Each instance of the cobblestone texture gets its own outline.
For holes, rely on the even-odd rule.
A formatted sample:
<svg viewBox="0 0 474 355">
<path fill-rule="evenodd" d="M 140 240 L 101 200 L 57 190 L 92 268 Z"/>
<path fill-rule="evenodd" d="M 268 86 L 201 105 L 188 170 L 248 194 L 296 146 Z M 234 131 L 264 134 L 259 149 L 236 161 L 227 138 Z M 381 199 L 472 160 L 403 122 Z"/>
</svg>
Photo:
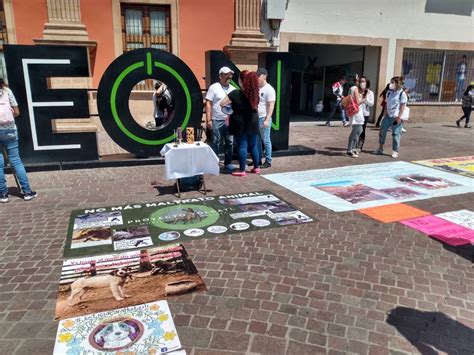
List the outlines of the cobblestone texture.
<svg viewBox="0 0 474 355">
<path fill-rule="evenodd" d="M 186 245 L 209 288 L 209 293 L 188 295 L 169 300 L 181 341 L 190 354 L 397 354 L 427 352 L 426 344 L 435 344 L 440 353 L 471 354 L 474 342 L 474 272 L 467 248 L 449 248 L 400 224 L 382 224 L 356 212 L 335 213 L 257 176 L 242 178 L 222 175 L 207 179 L 210 195 L 268 189 L 317 218 L 315 223 L 193 241 Z M 53 319 L 63 248 L 70 211 L 79 208 L 171 199 L 169 194 L 160 195 L 149 185 L 152 180 L 162 180 L 164 166 L 30 173 L 31 183 L 40 195 L 36 200 L 25 202 L 13 196 L 10 203 L 0 206 L 0 232 L 2 248 L 0 252 L 0 354 L 51 354 L 57 324 Z M 273 167 L 265 172 L 279 172 L 388 161 L 392 158 L 362 154 L 358 160 L 344 155 L 350 129 L 339 127 L 329 128 L 312 125 L 293 126 L 290 142 L 314 147 L 318 153 L 314 156 L 275 158 Z M 468 155 L 474 152 L 473 130 L 433 124 L 409 126 L 403 137 L 400 159 L 413 160 Z M 414 206 L 436 213 L 465 208 L 474 209 L 474 193 L 414 202 Z M 376 148 L 376 132 L 369 129 L 366 148 Z M 185 197 L 197 195 L 190 191 Z M 11 175 L 7 180 L 13 185 Z"/>
</svg>

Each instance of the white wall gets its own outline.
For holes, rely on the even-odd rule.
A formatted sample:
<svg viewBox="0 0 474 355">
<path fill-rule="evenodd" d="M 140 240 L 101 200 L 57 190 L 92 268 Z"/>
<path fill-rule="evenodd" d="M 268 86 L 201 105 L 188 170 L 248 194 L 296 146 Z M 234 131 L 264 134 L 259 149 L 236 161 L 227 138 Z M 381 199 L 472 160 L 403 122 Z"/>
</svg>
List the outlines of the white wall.
<svg viewBox="0 0 474 355">
<path fill-rule="evenodd" d="M 396 39 L 402 39 L 469 42 L 474 42 L 474 20 L 471 7 L 471 16 L 466 16 L 425 12 L 426 4 L 437 0 L 289 0 L 285 18 L 281 25 L 280 32 L 310 33 L 355 36 L 388 38 L 389 42 L 387 70 L 387 77 L 392 77 L 395 57 Z M 445 0 L 446 6 L 457 7 L 465 6 L 466 2 L 472 6 L 473 0 Z"/>
</svg>

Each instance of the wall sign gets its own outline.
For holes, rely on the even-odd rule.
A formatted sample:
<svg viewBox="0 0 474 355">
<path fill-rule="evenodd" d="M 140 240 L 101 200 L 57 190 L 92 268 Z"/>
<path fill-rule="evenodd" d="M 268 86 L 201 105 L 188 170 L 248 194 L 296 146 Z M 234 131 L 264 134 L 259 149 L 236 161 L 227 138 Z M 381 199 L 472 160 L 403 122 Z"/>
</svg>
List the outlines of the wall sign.
<svg viewBox="0 0 474 355">
<path fill-rule="evenodd" d="M 87 89 L 48 89 L 48 77 L 89 77 L 87 48 L 79 47 L 5 45 L 5 58 L 9 80 L 9 86 L 12 90 L 19 104 L 20 115 L 16 120 L 19 133 L 20 145 L 22 157 L 25 162 L 47 162 L 93 160 L 98 160 L 96 133 L 53 133 L 51 120 L 59 118 L 63 119 L 72 118 L 90 118 Z"/>
<path fill-rule="evenodd" d="M 198 127 L 201 123 L 203 108 L 203 98 L 199 84 L 191 70 L 181 59 L 168 52 L 151 48 L 144 48 L 124 53 L 111 63 L 101 79 L 97 94 L 97 105 L 102 124 L 111 138 L 124 149 L 138 156 L 158 156 L 163 145 L 174 140 L 174 128 Z M 52 77 L 90 77 L 87 50 L 83 47 L 5 45 L 5 57 L 10 87 L 16 96 L 21 113 L 17 120 L 23 160 L 28 163 L 98 160 L 97 142 L 95 133 L 55 133 L 52 129 L 52 119 L 83 118 L 90 118 L 89 111 L 87 89 L 48 89 L 48 79 Z M 145 79 L 154 79 L 166 83 L 173 95 L 175 107 L 174 117 L 168 125 L 158 130 L 149 130 L 139 125 L 132 116 L 129 106 L 129 97 L 134 86 Z M 287 53 L 264 53 L 259 56 L 259 65 L 267 68 L 269 72 L 268 80 L 277 91 L 277 101 L 273 117 L 272 132 L 272 139 L 275 149 L 288 149 L 289 101 L 281 99 L 289 96 L 291 73 L 290 66 L 291 56 Z M 218 81 L 218 69 L 226 64 L 235 70 L 233 84 L 237 86 L 239 71 L 233 63 L 220 51 L 208 51 L 206 55 L 206 76 L 212 82 Z M 152 111 L 150 98 L 150 117 Z"/>
</svg>

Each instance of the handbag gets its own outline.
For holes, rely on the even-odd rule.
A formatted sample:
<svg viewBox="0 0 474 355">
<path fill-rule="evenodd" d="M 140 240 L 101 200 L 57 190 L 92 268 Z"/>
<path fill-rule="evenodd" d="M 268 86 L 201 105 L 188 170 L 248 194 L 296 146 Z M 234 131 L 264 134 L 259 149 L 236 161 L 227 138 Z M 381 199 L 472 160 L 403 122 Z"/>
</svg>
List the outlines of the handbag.
<svg viewBox="0 0 474 355">
<path fill-rule="evenodd" d="M 405 108 L 401 116 L 400 115 L 400 119 L 405 120 L 405 121 L 409 119 L 410 110 L 409 107 L 405 106 Z"/>
<path fill-rule="evenodd" d="M 347 100 L 346 99 L 346 104 L 344 107 L 344 102 L 342 103 L 345 110 L 348 116 L 352 116 L 356 115 L 359 111 L 359 104 L 354 100 L 353 95 L 347 95 L 343 100 L 343 102 L 346 98 L 350 98 Z"/>
</svg>

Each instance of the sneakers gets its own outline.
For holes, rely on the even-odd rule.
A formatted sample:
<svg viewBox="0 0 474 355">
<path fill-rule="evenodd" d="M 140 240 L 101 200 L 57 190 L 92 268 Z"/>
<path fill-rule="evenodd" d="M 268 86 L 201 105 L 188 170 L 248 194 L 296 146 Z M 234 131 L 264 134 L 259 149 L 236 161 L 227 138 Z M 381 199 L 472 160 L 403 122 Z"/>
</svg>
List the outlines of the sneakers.
<svg viewBox="0 0 474 355">
<path fill-rule="evenodd" d="M 246 172 L 244 170 L 243 172 L 239 171 L 234 171 L 236 172 L 232 172 L 231 175 L 233 176 L 244 177 L 246 176 Z"/>
<path fill-rule="evenodd" d="M 343 127 L 345 127 L 349 126 L 350 123 L 347 121 L 346 120 L 343 124 Z"/>
<path fill-rule="evenodd" d="M 464 128 L 471 128 L 471 125 L 465 125 Z"/>
<path fill-rule="evenodd" d="M 325 126 L 330 127 L 332 126 L 330 122 L 326 122 L 325 125 Z"/>
<path fill-rule="evenodd" d="M 271 167 L 271 163 L 267 162 L 265 162 L 262 166 L 261 164 L 261 168 L 270 168 Z"/>
<path fill-rule="evenodd" d="M 378 148 L 378 150 L 377 148 L 374 152 L 373 150 L 373 154 L 378 155 L 383 155 L 383 149 Z"/>
<path fill-rule="evenodd" d="M 31 191 L 29 192 L 24 194 L 23 198 L 26 202 L 27 201 L 31 200 L 37 197 L 38 196 L 37 192 L 33 191 Z"/>
<path fill-rule="evenodd" d="M 456 124 L 458 128 L 462 127 L 460 125 L 460 120 L 456 120 Z"/>
<path fill-rule="evenodd" d="M 249 172 L 256 174 L 260 174 L 260 170 L 261 172 L 260 168 L 254 168 Z"/>
<path fill-rule="evenodd" d="M 227 164 L 226 166 L 225 164 L 225 169 L 229 171 L 233 171 L 235 168 L 236 167 L 232 164 Z"/>
<path fill-rule="evenodd" d="M 408 131 L 404 128 L 402 128 L 401 131 L 402 133 L 406 133 Z"/>
<path fill-rule="evenodd" d="M 352 150 L 347 152 L 347 156 L 348 155 L 352 157 L 357 158 L 359 157 L 359 154 L 357 150 L 355 149 Z"/>
<path fill-rule="evenodd" d="M 0 196 L 0 203 L 6 203 L 10 200 L 9 199 L 8 193 L 1 193 Z"/>
<path fill-rule="evenodd" d="M 393 152 L 391 156 L 393 158 L 398 158 L 399 154 L 398 152 L 394 151 Z"/>
</svg>

